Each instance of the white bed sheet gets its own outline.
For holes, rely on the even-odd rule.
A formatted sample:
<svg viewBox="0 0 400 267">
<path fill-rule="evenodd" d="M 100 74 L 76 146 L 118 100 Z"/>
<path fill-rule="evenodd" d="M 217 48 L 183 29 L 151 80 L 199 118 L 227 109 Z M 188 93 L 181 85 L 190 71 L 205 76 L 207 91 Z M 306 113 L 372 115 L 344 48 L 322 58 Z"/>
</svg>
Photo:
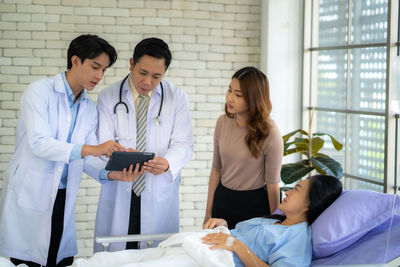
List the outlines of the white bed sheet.
<svg viewBox="0 0 400 267">
<path fill-rule="evenodd" d="M 210 250 L 208 245 L 202 243 L 201 238 L 210 233 L 222 232 L 229 233 L 228 229 L 224 227 L 219 227 L 211 230 L 204 230 L 200 232 L 183 232 L 174 235 L 160 243 L 158 247 L 141 250 L 129 250 L 114 252 L 103 252 L 95 253 L 90 259 L 77 259 L 72 266 L 77 267 L 99 267 L 103 266 L 112 267 L 145 267 L 149 266 L 176 267 L 193 267 L 198 266 L 233 267 L 234 265 L 232 252 L 225 250 Z"/>
</svg>

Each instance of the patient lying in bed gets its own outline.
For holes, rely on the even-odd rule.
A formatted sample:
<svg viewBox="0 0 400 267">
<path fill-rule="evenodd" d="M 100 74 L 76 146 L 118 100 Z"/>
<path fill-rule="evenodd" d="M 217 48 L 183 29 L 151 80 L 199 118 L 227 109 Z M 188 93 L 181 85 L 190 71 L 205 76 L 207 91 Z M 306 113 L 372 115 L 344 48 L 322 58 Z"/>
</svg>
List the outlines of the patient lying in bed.
<svg viewBox="0 0 400 267">
<path fill-rule="evenodd" d="M 97 253 L 90 259 L 79 259 L 75 261 L 74 266 L 161 266 L 263 266 L 309 266 L 311 262 L 311 235 L 310 224 L 340 195 L 342 188 L 340 181 L 333 177 L 320 175 L 316 175 L 297 184 L 293 190 L 286 192 L 286 197 L 278 208 L 286 215 L 279 218 L 256 218 L 240 223 L 230 232 L 226 227 L 226 222 L 222 219 L 211 218 L 203 227 L 203 232 L 181 233 L 176 234 L 159 244 L 158 248 L 153 248 L 141 250 L 131 250 L 108 253 L 104 252 Z"/>
</svg>

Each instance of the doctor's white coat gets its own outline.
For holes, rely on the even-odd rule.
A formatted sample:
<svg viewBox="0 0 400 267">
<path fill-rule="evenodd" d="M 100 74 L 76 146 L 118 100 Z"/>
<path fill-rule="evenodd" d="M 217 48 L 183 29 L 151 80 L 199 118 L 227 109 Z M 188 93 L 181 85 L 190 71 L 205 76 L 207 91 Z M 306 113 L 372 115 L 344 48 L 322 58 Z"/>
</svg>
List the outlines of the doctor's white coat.
<svg viewBox="0 0 400 267">
<path fill-rule="evenodd" d="M 54 77 L 39 80 L 30 84 L 20 99 L 20 115 L 17 128 L 15 152 L 7 168 L 0 203 L 0 254 L 45 265 L 47 261 L 48 250 L 50 241 L 52 212 L 64 164 L 68 163 L 68 176 L 65 207 L 64 228 L 57 259 L 57 263 L 64 258 L 76 255 L 77 251 L 75 225 L 75 202 L 83 171 L 98 180 L 100 170 L 106 165 L 102 160 L 92 157 L 77 160 L 69 161 L 70 155 L 74 144 L 85 144 L 94 145 L 98 144 L 96 133 L 98 119 L 95 103 L 82 91 L 83 100 L 80 105 L 75 126 L 70 143 L 66 142 L 71 122 L 71 113 L 61 73 Z"/>
<path fill-rule="evenodd" d="M 163 80 L 164 98 L 160 118 L 160 126 L 153 122 L 158 113 L 161 101 L 161 85 L 157 86 L 150 99 L 147 116 L 146 147 L 146 152 L 154 152 L 156 156 L 165 158 L 169 161 L 170 170 L 157 176 L 150 173 L 145 173 L 145 189 L 141 195 L 141 234 L 172 233 L 179 231 L 179 186 L 181 178 L 181 169 L 191 159 L 193 150 L 193 141 L 189 102 L 186 93 L 167 81 Z M 129 220 L 132 182 L 112 181 L 102 185 L 96 219 L 95 236 L 104 236 L 127 235 Z M 116 138 L 116 132 L 114 118 L 114 106 L 119 100 L 120 81 L 100 92 L 98 99 L 99 123 L 98 135 L 100 142 Z M 136 115 L 133 95 L 127 80 L 122 87 L 122 101 L 126 103 L 129 109 L 129 138 L 117 141 L 122 145 L 129 148 L 136 149 Z M 121 250 L 125 249 L 126 243 L 114 243 L 109 246 L 109 251 Z M 98 251 L 102 250 L 101 246 L 95 242 L 93 250 Z"/>
</svg>

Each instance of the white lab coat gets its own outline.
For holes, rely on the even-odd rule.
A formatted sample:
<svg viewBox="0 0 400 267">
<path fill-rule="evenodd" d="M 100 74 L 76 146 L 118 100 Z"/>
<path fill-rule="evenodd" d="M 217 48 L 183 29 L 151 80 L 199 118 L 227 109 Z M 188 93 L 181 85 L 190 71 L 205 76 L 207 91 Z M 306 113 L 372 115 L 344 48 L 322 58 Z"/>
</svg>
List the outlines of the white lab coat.
<svg viewBox="0 0 400 267">
<path fill-rule="evenodd" d="M 147 116 L 146 147 L 146 152 L 154 152 L 157 156 L 167 158 L 171 170 L 157 176 L 150 173 L 145 173 L 145 189 L 141 195 L 141 234 L 171 233 L 179 231 L 179 186 L 181 178 L 181 169 L 191 159 L 193 150 L 193 142 L 189 103 L 186 93 L 163 79 L 164 97 L 161 115 L 161 124 L 157 126 L 153 120 L 158 113 L 161 100 L 161 85 L 157 86 L 150 99 Z M 102 185 L 96 219 L 95 236 L 127 235 L 129 220 L 132 182 L 113 181 Z M 99 141 L 114 140 L 116 136 L 113 110 L 115 105 L 119 100 L 119 91 L 121 81 L 114 84 L 100 93 L 98 99 L 99 121 L 99 127 L 98 131 Z M 122 92 L 122 99 L 129 107 L 129 139 L 117 141 L 122 145 L 129 148 L 136 149 L 136 115 L 133 95 L 129 85 L 129 80 L 125 81 Z M 126 243 L 117 243 L 109 245 L 111 251 L 125 249 Z M 102 250 L 100 244 L 94 243 L 94 251 Z"/>
<path fill-rule="evenodd" d="M 98 143 L 96 134 L 97 124 L 97 112 L 95 103 L 82 91 L 83 100 L 80 105 L 73 134 L 70 143 L 66 142 L 71 122 L 71 115 L 66 92 L 61 74 L 54 77 L 40 80 L 30 84 L 20 99 L 20 115 L 17 128 L 15 151 L 6 171 L 0 206 L 0 254 L 46 265 L 51 232 L 51 220 L 53 208 L 64 164 L 68 163 L 68 176 L 65 207 L 64 229 L 58 254 L 57 261 L 77 254 L 75 226 L 75 201 L 82 175 L 82 171 L 98 179 L 100 170 L 104 167 L 104 162 L 97 158 L 89 157 L 69 162 L 70 155 L 74 144 L 89 144 L 94 145 Z"/>
</svg>

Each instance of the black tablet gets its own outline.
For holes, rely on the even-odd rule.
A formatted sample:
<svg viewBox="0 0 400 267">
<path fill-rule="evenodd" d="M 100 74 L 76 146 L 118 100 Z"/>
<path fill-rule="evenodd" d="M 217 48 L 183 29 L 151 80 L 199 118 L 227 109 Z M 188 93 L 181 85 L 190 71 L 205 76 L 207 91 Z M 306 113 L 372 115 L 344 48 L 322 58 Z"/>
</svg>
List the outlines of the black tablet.
<svg viewBox="0 0 400 267">
<path fill-rule="evenodd" d="M 113 152 L 105 168 L 106 170 L 113 171 L 122 171 L 125 167 L 128 171 L 130 165 L 132 164 L 134 169 L 136 165 L 138 162 L 139 164 L 140 170 L 144 162 L 148 161 L 154 158 L 155 153 L 145 152 L 123 152 L 115 151 L 117 152 Z"/>
</svg>

